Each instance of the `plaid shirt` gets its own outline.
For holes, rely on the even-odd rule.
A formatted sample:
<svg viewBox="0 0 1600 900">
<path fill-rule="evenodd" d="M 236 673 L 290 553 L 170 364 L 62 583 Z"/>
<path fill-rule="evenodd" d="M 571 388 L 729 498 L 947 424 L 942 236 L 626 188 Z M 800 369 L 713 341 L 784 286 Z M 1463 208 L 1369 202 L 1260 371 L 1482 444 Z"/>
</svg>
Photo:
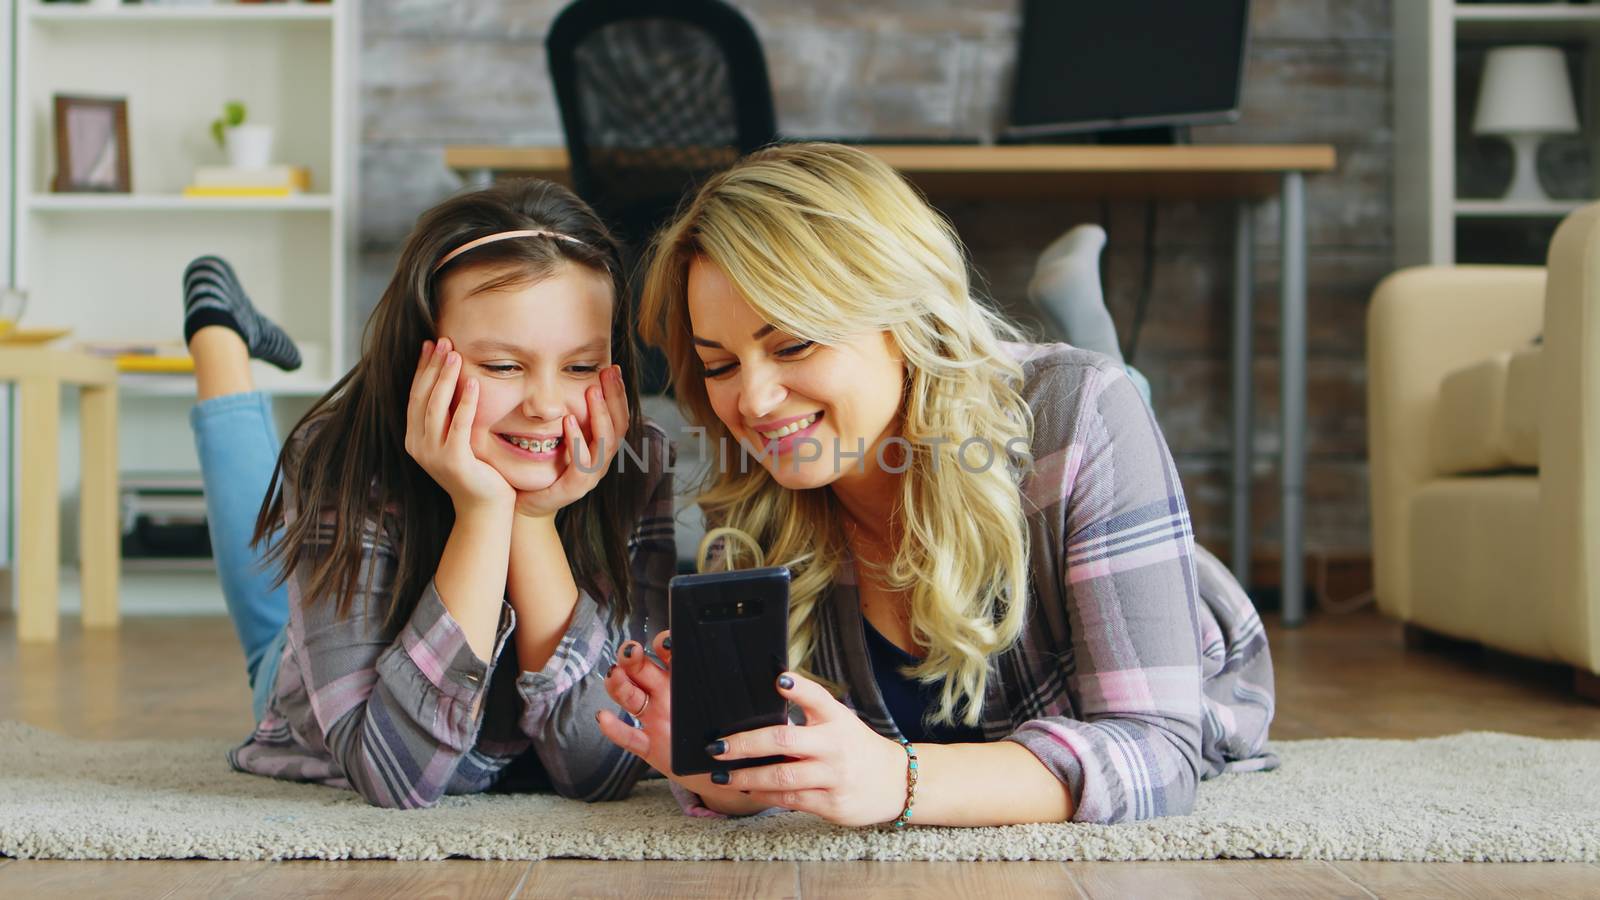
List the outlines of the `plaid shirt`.
<svg viewBox="0 0 1600 900">
<path fill-rule="evenodd" d="M 646 640 L 645 622 L 664 628 L 666 586 L 675 569 L 669 441 L 657 425 L 646 423 L 644 445 L 649 468 L 648 499 L 629 541 L 637 614 L 621 629 L 612 623 L 603 605 L 581 592 L 566 636 L 541 672 L 522 672 L 509 637 L 516 625 L 513 610 L 505 603 L 490 661 L 478 660 L 430 581 L 410 619 L 392 640 L 381 627 L 391 601 L 395 558 L 392 536 L 369 522 L 364 540 L 363 569 L 373 572 L 372 589 L 354 597 L 348 617 L 337 617 L 332 601 L 307 606 L 300 600 L 312 563 L 293 572 L 288 582 L 291 613 L 273 697 L 252 736 L 228 757 L 239 771 L 355 789 L 373 805 L 401 808 L 427 807 L 444 795 L 548 786 L 568 797 L 606 800 L 626 795 L 646 768 L 642 760 L 609 744 L 598 732 L 594 716 L 601 707 L 615 709 L 603 687 L 603 674 L 625 640 Z"/>
<path fill-rule="evenodd" d="M 1029 520 L 1032 592 L 1025 631 L 1015 646 L 991 659 L 981 723 L 987 741 L 1014 740 L 1030 750 L 1071 791 L 1076 822 L 1112 823 L 1187 813 L 1192 807 L 1198 780 L 1221 773 L 1274 768 L 1278 760 L 1264 748 L 1274 708 L 1273 675 L 1266 636 L 1254 607 L 1225 567 L 1195 542 L 1177 471 L 1152 413 L 1120 366 L 1102 356 L 1060 344 L 1010 346 L 1024 370 L 1023 396 L 1034 416 L 1033 469 L 1021 484 Z M 817 605 L 816 673 L 847 688 L 844 701 L 881 735 L 900 737 L 878 689 L 866 643 L 854 571 L 847 564 L 830 597 Z M 713 816 L 691 792 L 674 790 L 690 815 Z"/>
<path fill-rule="evenodd" d="M 1195 544 L 1177 472 L 1154 418 L 1120 367 L 1095 354 L 1062 345 L 1016 345 L 1024 371 L 1023 396 L 1035 416 L 1034 468 L 1021 485 L 1029 515 L 1032 592 L 1027 627 L 1018 643 L 992 660 L 981 725 L 987 739 L 1018 741 L 1069 787 L 1077 821 L 1116 822 L 1185 813 L 1192 807 L 1197 781 L 1224 772 L 1272 768 L 1277 759 L 1263 749 L 1275 702 L 1266 634 L 1247 597 L 1220 562 Z M 431 588 L 399 641 L 380 642 L 374 624 L 344 626 L 319 608 L 312 624 L 296 602 L 274 705 L 250 741 L 232 755 L 236 766 L 263 774 L 353 786 L 375 804 L 423 807 L 445 794 L 522 786 L 510 764 L 531 747 L 556 790 L 568 796 L 605 800 L 624 796 L 643 771 L 643 762 L 614 748 L 594 727 L 594 711 L 613 707 L 602 686 L 603 673 L 626 638 L 647 641 L 666 623 L 665 586 L 673 568 L 669 478 L 656 482 L 635 536 L 636 613 L 624 629 L 614 629 L 585 595 L 557 652 L 541 673 L 521 673 L 502 651 L 513 621 L 505 610 L 492 667 L 477 662 Z M 847 689 L 843 700 L 881 734 L 899 736 L 872 675 L 852 571 L 848 565 L 828 599 L 817 606 L 816 671 Z M 668 454 L 663 435 L 650 429 L 652 472 Z M 688 813 L 709 815 L 692 793 L 677 791 Z M 374 544 L 373 565 L 391 562 Z M 486 690 L 486 668 L 497 673 Z"/>
</svg>

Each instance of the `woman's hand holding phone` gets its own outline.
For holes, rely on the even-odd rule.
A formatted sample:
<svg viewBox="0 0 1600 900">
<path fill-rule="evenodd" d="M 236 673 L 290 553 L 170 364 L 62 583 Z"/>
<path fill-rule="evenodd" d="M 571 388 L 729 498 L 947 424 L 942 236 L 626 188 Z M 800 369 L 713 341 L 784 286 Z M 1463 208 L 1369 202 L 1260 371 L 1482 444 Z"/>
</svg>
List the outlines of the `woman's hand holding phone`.
<svg viewBox="0 0 1600 900">
<path fill-rule="evenodd" d="M 807 812 L 839 825 L 865 825 L 892 821 L 902 811 L 906 786 L 906 753 L 897 743 L 879 735 L 820 684 L 790 672 L 779 679 L 778 692 L 804 712 L 806 725 L 784 724 L 727 736 L 723 753 L 712 755 L 723 761 L 779 756 L 790 757 L 790 761 L 705 775 L 675 776 L 671 766 L 671 731 L 670 648 L 665 631 L 654 642 L 656 655 L 667 665 L 665 669 L 649 661 L 640 644 L 627 648 L 605 681 L 609 696 L 641 723 L 636 729 L 606 710 L 598 714 L 601 730 L 614 743 L 646 760 L 653 768 L 699 795 L 710 809 L 739 816 L 775 807 Z M 721 785 L 713 776 L 727 776 Z"/>
<path fill-rule="evenodd" d="M 878 734 L 820 684 L 791 672 L 779 677 L 778 693 L 803 711 L 806 725 L 786 724 L 743 732 L 724 739 L 724 753 L 712 754 L 719 762 L 784 755 L 789 761 L 727 771 L 724 790 L 734 790 L 763 805 L 807 812 L 838 825 L 857 826 L 884 823 L 897 818 L 904 805 L 907 783 L 907 754 L 898 743 Z"/>
<path fill-rule="evenodd" d="M 461 387 L 459 402 L 452 408 L 463 362 L 447 337 L 436 342 L 425 341 L 409 396 L 405 450 L 449 494 L 459 516 L 471 510 L 498 508 L 509 510 L 516 501 L 516 492 L 498 471 L 476 456 L 469 443 L 479 390 L 475 379 L 467 379 Z"/>
<path fill-rule="evenodd" d="M 639 721 L 639 727 L 630 726 L 614 713 L 603 710 L 596 716 L 603 734 L 616 745 L 638 756 L 669 779 L 698 794 L 709 808 L 730 815 L 747 815 L 764 810 L 771 805 L 754 800 L 733 789 L 716 785 L 708 775 L 674 776 L 671 764 L 671 743 L 670 632 L 662 631 L 653 642 L 653 650 L 666 668 L 649 660 L 643 646 L 634 642 L 624 645 L 616 666 L 606 676 L 606 689 L 613 701 Z"/>
</svg>

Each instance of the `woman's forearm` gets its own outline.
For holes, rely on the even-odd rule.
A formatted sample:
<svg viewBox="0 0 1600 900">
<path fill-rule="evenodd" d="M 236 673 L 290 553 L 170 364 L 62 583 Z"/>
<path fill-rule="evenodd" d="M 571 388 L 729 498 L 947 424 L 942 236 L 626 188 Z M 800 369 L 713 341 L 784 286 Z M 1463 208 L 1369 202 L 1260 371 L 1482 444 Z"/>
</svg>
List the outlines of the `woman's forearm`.
<svg viewBox="0 0 1600 900">
<path fill-rule="evenodd" d="M 959 744 L 917 744 L 919 775 L 911 824 L 958 826 L 979 826 L 1041 822 L 1062 822 L 1070 819 L 1075 808 L 1067 785 L 1054 776 L 1034 754 L 1016 742 L 1003 740 L 991 743 Z"/>
<path fill-rule="evenodd" d="M 956 744 L 917 743 L 919 776 L 912 821 L 913 825 L 976 826 L 1068 821 L 1075 809 L 1066 784 L 1057 779 L 1031 751 L 1015 742 L 1001 741 L 992 743 Z M 699 794 L 705 807 L 726 815 L 749 815 L 768 808 L 737 790 L 699 784 L 703 777 L 686 780 L 685 786 Z"/>
<path fill-rule="evenodd" d="M 553 517 L 533 517 L 517 515 L 512 530 L 508 594 L 517 618 L 515 639 L 519 664 L 523 671 L 540 672 L 554 654 L 571 621 L 578 597 L 578 589 Z"/>
<path fill-rule="evenodd" d="M 487 661 L 493 652 L 504 601 L 511 542 L 512 516 L 509 510 L 485 509 L 459 510 L 436 571 L 435 584 L 442 603 L 464 632 L 468 645 L 479 658 Z"/>
</svg>

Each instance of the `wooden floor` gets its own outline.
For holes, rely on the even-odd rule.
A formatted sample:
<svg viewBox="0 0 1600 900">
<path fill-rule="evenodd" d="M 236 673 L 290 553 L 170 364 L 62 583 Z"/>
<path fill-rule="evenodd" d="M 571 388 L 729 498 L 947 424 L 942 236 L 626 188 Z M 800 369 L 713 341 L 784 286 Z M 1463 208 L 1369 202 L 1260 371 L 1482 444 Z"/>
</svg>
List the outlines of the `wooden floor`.
<svg viewBox="0 0 1600 900">
<path fill-rule="evenodd" d="M 0 859 L 0 897 L 252 897 L 256 896 L 623 897 L 715 896 L 818 897 L 1052 896 L 1198 898 L 1245 896 L 1387 897 L 1600 896 L 1600 866 L 1581 864 L 1418 864 L 1280 861 L 1219 861 L 1184 863 L 972 863 L 604 862 L 569 860 L 526 862 L 78 862 Z M 1275 739 L 1345 736 L 1416 737 L 1492 729 L 1536 736 L 1600 738 L 1600 708 L 1573 695 L 1570 673 L 1455 648 L 1407 650 L 1399 626 L 1366 611 L 1346 616 L 1319 615 L 1301 630 L 1285 631 L 1268 621 L 1277 673 L 1279 705 Z M 86 738 L 195 736 L 241 739 L 251 727 L 241 654 L 224 619 L 131 619 L 115 632 L 86 632 L 68 620 L 57 646 L 17 645 L 14 619 L 0 617 L 0 716 Z"/>
</svg>

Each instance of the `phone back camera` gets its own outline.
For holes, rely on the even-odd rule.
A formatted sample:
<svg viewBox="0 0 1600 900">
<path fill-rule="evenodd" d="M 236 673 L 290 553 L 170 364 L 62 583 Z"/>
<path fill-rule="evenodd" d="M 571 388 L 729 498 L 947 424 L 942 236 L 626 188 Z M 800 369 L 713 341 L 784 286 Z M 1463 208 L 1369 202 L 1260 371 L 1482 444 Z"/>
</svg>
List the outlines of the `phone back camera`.
<svg viewBox="0 0 1600 900">
<path fill-rule="evenodd" d="M 725 621 L 747 619 L 759 617 L 764 609 L 764 603 L 759 600 L 736 600 L 709 604 L 702 607 L 699 620 L 703 622 Z"/>
</svg>

